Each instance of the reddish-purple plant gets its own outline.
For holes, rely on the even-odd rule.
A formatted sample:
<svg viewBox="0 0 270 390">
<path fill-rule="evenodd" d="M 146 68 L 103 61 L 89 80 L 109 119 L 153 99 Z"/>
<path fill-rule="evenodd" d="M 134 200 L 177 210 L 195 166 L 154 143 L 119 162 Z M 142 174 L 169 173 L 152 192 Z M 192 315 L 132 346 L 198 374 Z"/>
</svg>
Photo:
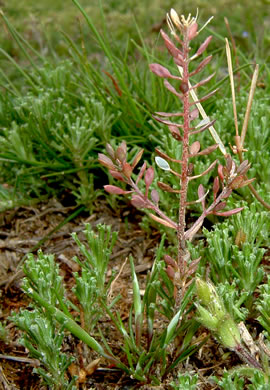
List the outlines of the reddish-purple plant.
<svg viewBox="0 0 270 390">
<path fill-rule="evenodd" d="M 107 145 L 108 158 L 105 154 L 99 154 L 99 162 L 108 168 L 113 177 L 129 185 L 130 190 L 125 191 L 119 187 L 108 185 L 104 187 L 107 192 L 119 195 L 132 194 L 131 203 L 136 207 L 150 209 L 149 216 L 156 221 L 176 231 L 178 242 L 178 257 L 177 261 L 166 255 L 165 260 L 169 277 L 173 280 L 177 290 L 181 290 L 181 296 L 187 284 L 187 279 L 196 269 L 199 259 L 195 260 L 188 265 L 189 255 L 186 244 L 186 240 L 191 240 L 202 225 L 205 218 L 211 214 L 222 216 L 229 216 L 242 211 L 242 207 L 227 211 L 222 211 L 226 206 L 226 200 L 234 189 L 248 185 L 253 180 L 245 180 L 245 175 L 250 166 L 247 160 L 243 161 L 238 168 L 230 155 L 226 154 L 226 166 L 218 165 L 218 175 L 214 178 L 213 189 L 213 202 L 207 205 L 206 200 L 208 194 L 202 185 L 198 185 L 198 199 L 195 203 L 202 203 L 202 214 L 189 229 L 186 229 L 186 208 L 193 202 L 188 202 L 187 196 L 189 183 L 194 180 L 203 176 L 215 168 L 217 164 L 217 159 L 203 172 L 198 175 L 192 175 L 193 158 L 209 154 L 219 147 L 219 143 L 202 150 L 199 142 L 193 139 L 195 135 L 212 127 L 214 120 L 205 117 L 197 126 L 193 125 L 193 121 L 199 118 L 201 103 L 213 95 L 216 90 L 194 101 L 190 97 L 194 89 L 206 84 L 214 75 L 209 76 L 192 86 L 190 82 L 191 77 L 200 73 L 211 60 L 212 56 L 207 56 L 192 70 L 191 63 L 205 52 L 212 38 L 210 35 L 201 45 L 195 54 L 190 56 L 190 45 L 192 40 L 196 38 L 199 33 L 196 18 L 181 16 L 181 20 L 175 11 L 171 10 L 167 20 L 171 31 L 179 47 L 175 45 L 165 32 L 161 30 L 161 35 L 169 53 L 180 71 L 180 75 L 173 75 L 169 70 L 157 63 L 150 64 L 150 70 L 159 77 L 164 78 L 164 86 L 179 99 L 183 107 L 182 112 L 176 113 L 157 112 L 153 117 L 158 121 L 167 125 L 172 136 L 182 144 L 182 155 L 179 161 L 157 149 L 156 151 L 158 155 L 155 160 L 158 167 L 175 175 L 179 180 L 179 190 L 174 189 L 166 183 L 158 182 L 158 186 L 161 190 L 179 194 L 179 214 L 177 223 L 167 216 L 159 207 L 159 193 L 154 189 L 149 191 L 154 179 L 154 169 L 144 162 L 136 178 L 133 173 L 143 154 L 143 149 L 136 155 L 132 163 L 127 163 L 127 147 L 125 141 L 114 151 L 111 146 Z M 170 162 L 178 163 L 179 167 L 178 171 L 171 170 Z M 144 194 L 138 186 L 138 182 L 143 179 L 145 184 Z M 172 122 L 167 118 L 181 118 L 181 123 Z M 177 90 L 167 79 L 175 80 L 178 84 Z M 180 36 L 175 33 L 177 28 Z"/>
</svg>

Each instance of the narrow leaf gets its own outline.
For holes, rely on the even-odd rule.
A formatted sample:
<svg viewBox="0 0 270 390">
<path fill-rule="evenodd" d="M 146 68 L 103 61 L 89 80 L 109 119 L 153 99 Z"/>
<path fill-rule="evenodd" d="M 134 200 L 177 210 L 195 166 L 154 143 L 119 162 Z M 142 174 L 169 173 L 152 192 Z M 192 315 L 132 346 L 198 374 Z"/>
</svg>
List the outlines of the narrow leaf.
<svg viewBox="0 0 270 390">
<path fill-rule="evenodd" d="M 202 184 L 200 184 L 198 188 L 198 194 L 199 198 L 204 198 L 205 194 L 205 190 Z"/>
<path fill-rule="evenodd" d="M 132 278 L 133 292 L 134 311 L 135 317 L 135 321 L 136 345 L 138 346 L 140 342 L 141 335 L 142 317 L 142 304 L 140 294 L 140 290 L 138 281 L 136 273 L 132 256 L 130 256 L 130 261 Z"/>
<path fill-rule="evenodd" d="M 175 331 L 178 324 L 179 323 L 182 312 L 182 306 L 181 308 L 175 315 L 170 322 L 167 327 L 167 331 L 166 336 L 164 343 L 164 347 L 162 348 L 166 348 L 171 342 L 174 339 L 176 331 L 175 333 Z"/>
</svg>

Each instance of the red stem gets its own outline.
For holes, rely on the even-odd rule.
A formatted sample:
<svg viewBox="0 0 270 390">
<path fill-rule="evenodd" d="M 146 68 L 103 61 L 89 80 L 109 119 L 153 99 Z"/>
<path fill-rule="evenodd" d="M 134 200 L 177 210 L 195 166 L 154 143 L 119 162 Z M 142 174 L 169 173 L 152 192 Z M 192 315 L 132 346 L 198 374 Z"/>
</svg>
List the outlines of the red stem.
<svg viewBox="0 0 270 390">
<path fill-rule="evenodd" d="M 182 278 L 186 272 L 186 262 L 185 257 L 186 253 L 185 234 L 185 230 L 186 224 L 185 217 L 187 196 L 188 184 L 188 174 L 189 144 L 189 130 L 190 126 L 189 111 L 190 107 L 189 98 L 189 92 L 188 90 L 184 93 L 183 102 L 184 121 L 183 126 L 183 138 L 182 143 L 183 147 L 182 152 L 182 161 L 180 190 L 179 211 L 179 216 L 177 229 L 178 247 L 178 264 L 180 272 L 180 277 Z M 188 67 L 189 61 L 189 48 L 188 29 L 184 27 L 183 35 L 184 33 L 183 46 L 183 57 L 184 57 L 182 82 L 184 86 L 187 85 L 188 87 L 189 75 Z"/>
</svg>

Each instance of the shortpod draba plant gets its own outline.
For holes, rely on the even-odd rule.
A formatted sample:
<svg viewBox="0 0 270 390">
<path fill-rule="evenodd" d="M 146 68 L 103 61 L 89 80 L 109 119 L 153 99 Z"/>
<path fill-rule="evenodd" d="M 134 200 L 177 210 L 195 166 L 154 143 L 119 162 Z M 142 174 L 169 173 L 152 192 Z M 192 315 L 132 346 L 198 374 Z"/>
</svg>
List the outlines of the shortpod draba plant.
<svg viewBox="0 0 270 390">
<path fill-rule="evenodd" d="M 174 283 L 176 290 L 175 298 L 178 303 L 185 291 L 189 278 L 194 272 L 200 259 L 190 261 L 190 256 L 186 244 L 187 240 L 191 240 L 201 227 L 205 218 L 211 214 L 222 216 L 229 216 L 239 212 L 243 209 L 239 208 L 224 211 L 226 200 L 234 189 L 245 186 L 252 181 L 244 178 L 250 166 L 247 160 L 243 161 L 238 167 L 226 151 L 213 127 L 215 121 L 208 118 L 200 104 L 215 94 L 215 90 L 200 98 L 196 97 L 195 91 L 208 82 L 214 75 L 210 75 L 192 85 L 193 77 L 200 73 L 212 59 L 211 55 L 206 57 L 197 65 L 193 66 L 193 62 L 205 52 L 212 38 L 210 35 L 201 45 L 195 54 L 191 54 L 191 42 L 199 35 L 197 17 L 179 17 L 173 8 L 167 16 L 167 21 L 171 32 L 179 47 L 177 47 L 165 32 L 161 29 L 161 35 L 168 51 L 180 71 L 180 75 L 174 75 L 165 67 L 156 63 L 150 64 L 150 70 L 159 77 L 164 78 L 164 84 L 168 91 L 176 96 L 182 104 L 182 111 L 170 113 L 164 112 L 157 112 L 153 117 L 158 121 L 167 125 L 172 137 L 179 141 L 179 148 L 181 148 L 181 159 L 177 159 L 164 153 L 157 148 L 155 162 L 159 168 L 176 176 L 179 180 L 179 188 L 175 189 L 163 182 L 158 182 L 158 186 L 161 190 L 176 193 L 179 197 L 179 206 L 178 221 L 173 220 L 165 214 L 159 205 L 159 195 L 156 189 L 149 190 L 154 178 L 154 169 L 144 162 L 135 180 L 134 171 L 142 156 L 143 150 L 139 152 L 130 164 L 127 160 L 127 147 L 124 141 L 115 151 L 108 143 L 106 149 L 109 157 L 103 154 L 99 154 L 99 160 L 101 164 L 108 168 L 114 178 L 129 185 L 132 189 L 126 190 L 109 184 L 104 187 L 107 192 L 120 195 L 132 194 L 131 203 L 137 208 L 149 210 L 148 215 L 158 222 L 176 231 L 178 246 L 178 255 L 177 261 L 166 254 L 165 259 L 168 275 Z M 200 178 L 214 169 L 218 165 L 217 174 L 213 183 L 213 198 L 207 203 L 209 196 L 202 185 L 198 185 L 198 198 L 194 203 L 202 203 L 202 213 L 190 228 L 186 229 L 186 209 L 192 203 L 188 199 L 188 188 L 191 181 Z M 223 166 L 216 160 L 206 169 L 199 174 L 193 175 L 194 158 L 209 154 L 218 148 L 219 147 L 225 156 L 226 162 Z M 200 142 L 194 139 L 195 135 L 209 129 L 216 142 L 211 146 L 201 150 Z M 181 118 L 181 123 L 172 122 L 167 118 Z M 178 170 L 171 169 L 170 163 L 179 166 Z M 144 179 L 144 191 L 139 186 L 139 182 Z M 167 80 L 172 80 L 177 83 L 176 87 Z M 198 122 L 200 112 L 204 119 Z"/>
<path fill-rule="evenodd" d="M 87 225 L 85 233 L 88 243 L 87 247 L 74 233 L 73 237 L 80 250 L 80 256 L 74 258 L 80 269 L 74 273 L 73 295 L 67 294 L 59 270 L 51 256 L 39 253 L 37 261 L 31 254 L 24 264 L 25 279 L 22 288 L 35 304 L 31 309 L 13 316 L 13 320 L 26 334 L 23 341 L 33 355 L 39 359 L 43 367 L 39 372 L 52 389 L 70 389 L 75 386 L 76 378 L 69 378 L 73 374 L 67 370 L 73 360 L 78 369 L 77 373 L 86 373 L 91 350 L 141 384 L 160 385 L 177 366 L 200 348 L 208 338 L 194 337 L 200 323 L 207 327 L 222 344 L 237 353 L 259 373 L 267 370 L 243 348 L 239 329 L 212 284 L 192 278 L 200 259 L 191 261 L 187 241 L 192 239 L 210 214 L 229 216 L 241 211 L 242 207 L 224 211 L 226 200 L 233 190 L 249 183 L 245 176 L 249 166 L 248 161 L 243 161 L 239 168 L 227 153 L 213 127 L 214 120 L 210 120 L 203 111 L 201 102 L 212 96 L 213 92 L 201 98 L 196 97 L 195 90 L 207 83 L 211 76 L 197 82 L 192 87 L 193 79 L 211 61 L 211 56 L 206 57 L 193 69 L 192 64 L 206 49 L 212 38 L 208 37 L 195 53 L 191 53 L 190 43 L 198 34 L 197 18 L 180 18 L 173 9 L 168 17 L 169 28 L 180 45 L 179 49 L 162 30 L 162 37 L 180 72 L 177 77 L 160 64 L 150 64 L 151 71 L 164 79 L 165 87 L 182 102 L 183 111 L 179 113 L 156 112 L 154 118 L 168 127 L 173 138 L 179 142 L 180 156 L 172 156 L 157 150 L 156 165 L 161 169 L 173 175 L 179 180 L 179 188 L 172 187 L 164 181 L 158 183 L 159 189 L 176 194 L 179 198 L 179 213 L 177 221 L 170 217 L 161 209 L 158 190 L 151 188 L 156 172 L 144 162 L 136 177 L 135 170 L 143 154 L 142 150 L 128 163 L 127 145 L 124 141 L 115 151 L 108 143 L 107 148 L 108 156 L 100 153 L 99 161 L 110 170 L 111 175 L 131 188 L 126 190 L 112 185 L 104 186 L 108 192 L 114 194 L 131 194 L 133 206 L 147 210 L 151 218 L 175 231 L 178 241 L 178 258 L 174 259 L 168 255 L 164 255 L 164 234 L 156 254 L 151 271 L 147 276 L 144 289 L 140 288 L 132 255 L 130 257 L 132 301 L 127 322 L 116 305 L 122 297 L 113 290 L 114 283 L 121 274 L 122 266 L 116 279 L 107 274 L 107 267 L 117 235 L 104 226 L 97 227 L 96 233 Z M 202 213 L 193 224 L 187 228 L 187 209 L 191 204 L 188 192 L 190 183 L 214 169 L 218 164 L 217 175 L 214 179 L 212 199 L 200 183 L 198 187 L 198 198 L 195 202 L 202 205 Z M 224 167 L 215 160 L 201 173 L 193 173 L 194 158 L 212 153 L 217 148 L 221 149 L 226 161 Z M 84 360 L 80 359 L 82 349 L 72 350 L 74 360 L 64 353 L 66 330 L 84 343 Z M 200 142 L 193 137 L 209 128 L 216 144 L 201 150 Z M 121 338 L 120 348 L 115 348 L 105 325 L 108 319 L 114 326 Z M 180 388 L 195 388 L 198 377 L 187 375 L 179 378 L 179 384 L 171 385 Z M 195 283 L 199 302 L 197 306 L 197 318 L 193 315 L 195 307 L 193 297 Z M 181 123 L 169 122 L 168 117 L 182 118 Z M 167 79 L 180 85 L 179 91 Z M 38 340 L 43 337 L 45 327 L 45 343 Z M 54 347 L 60 353 L 53 355 Z M 176 33 L 176 29 L 181 33 L 180 38 Z M 199 113 L 204 118 L 200 122 Z M 62 370 L 57 370 L 59 364 Z"/>
</svg>

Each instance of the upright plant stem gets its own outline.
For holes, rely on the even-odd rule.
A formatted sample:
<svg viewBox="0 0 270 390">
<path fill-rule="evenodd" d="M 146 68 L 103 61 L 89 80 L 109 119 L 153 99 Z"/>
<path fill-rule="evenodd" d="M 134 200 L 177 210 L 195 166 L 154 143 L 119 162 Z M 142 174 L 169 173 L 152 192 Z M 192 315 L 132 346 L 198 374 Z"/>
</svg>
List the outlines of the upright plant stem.
<svg viewBox="0 0 270 390">
<path fill-rule="evenodd" d="M 183 78 L 182 85 L 184 89 L 183 105 L 184 111 L 183 136 L 182 164 L 180 189 L 179 213 L 179 217 L 177 230 L 178 246 L 178 262 L 180 273 L 180 278 L 182 279 L 185 273 L 186 267 L 186 262 L 185 257 L 186 253 L 186 249 L 185 236 L 184 238 L 186 224 L 185 217 L 185 213 L 187 197 L 188 183 L 188 174 L 189 134 L 190 121 L 189 116 L 189 106 L 190 108 L 189 97 L 188 85 L 189 77 L 188 67 L 189 45 L 189 40 L 186 32 L 184 35 L 183 50 L 184 63 L 183 64 Z M 184 286 L 184 280 L 183 283 Z"/>
</svg>

